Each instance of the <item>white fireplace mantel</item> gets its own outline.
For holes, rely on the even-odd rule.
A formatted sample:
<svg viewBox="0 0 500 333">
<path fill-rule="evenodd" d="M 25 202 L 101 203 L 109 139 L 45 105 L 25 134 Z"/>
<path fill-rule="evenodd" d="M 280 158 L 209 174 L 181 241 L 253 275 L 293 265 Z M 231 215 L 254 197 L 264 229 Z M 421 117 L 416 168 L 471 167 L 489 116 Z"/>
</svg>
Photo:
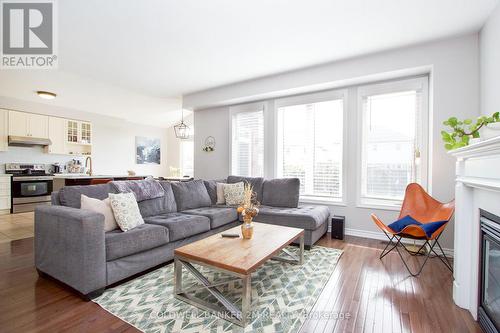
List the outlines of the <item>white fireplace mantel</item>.
<svg viewBox="0 0 500 333">
<path fill-rule="evenodd" d="M 454 302 L 459 306 L 470 311 L 474 318 L 477 320 L 479 284 L 479 259 L 480 237 L 479 209 L 484 209 L 500 217 L 500 136 L 448 152 L 457 159 L 456 168 L 456 181 L 455 198 L 456 202 L 454 248 L 454 272 L 453 295 Z"/>
</svg>

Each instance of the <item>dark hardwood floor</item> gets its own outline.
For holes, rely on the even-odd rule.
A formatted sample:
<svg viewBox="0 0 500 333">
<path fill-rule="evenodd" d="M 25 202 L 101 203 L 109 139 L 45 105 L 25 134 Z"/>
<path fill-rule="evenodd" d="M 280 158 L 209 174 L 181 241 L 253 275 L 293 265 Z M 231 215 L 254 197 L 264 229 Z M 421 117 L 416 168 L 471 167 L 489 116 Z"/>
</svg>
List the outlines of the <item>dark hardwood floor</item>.
<svg viewBox="0 0 500 333">
<path fill-rule="evenodd" d="M 410 278 L 396 254 L 390 254 L 381 261 L 378 257 L 385 243 L 379 241 L 350 237 L 343 241 L 331 240 L 328 235 L 320 241 L 320 245 L 343 249 L 344 253 L 314 308 L 315 313 L 331 317 L 327 320 L 313 316 L 302 326 L 302 332 L 385 332 L 481 332 L 479 327 L 470 314 L 454 305 L 452 299 L 452 275 L 436 258 L 430 261 L 419 278 Z M 136 332 L 137 330 L 104 310 L 94 303 L 84 301 L 67 288 L 51 280 L 39 277 L 33 265 L 33 239 L 29 238 L 0 244 L 0 332 Z M 337 319 L 333 314 L 339 314 Z"/>
</svg>

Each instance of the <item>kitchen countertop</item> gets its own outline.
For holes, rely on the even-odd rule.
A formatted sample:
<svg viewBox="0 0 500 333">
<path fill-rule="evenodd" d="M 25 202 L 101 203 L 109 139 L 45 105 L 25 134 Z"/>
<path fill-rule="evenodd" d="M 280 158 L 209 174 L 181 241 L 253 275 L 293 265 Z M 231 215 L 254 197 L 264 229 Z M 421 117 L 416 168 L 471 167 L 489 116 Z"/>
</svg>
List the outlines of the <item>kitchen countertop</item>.
<svg viewBox="0 0 500 333">
<path fill-rule="evenodd" d="M 85 179 L 106 178 L 126 178 L 143 177 L 145 178 L 151 176 L 149 175 L 136 175 L 132 176 L 128 175 L 92 175 L 90 176 L 86 174 L 73 174 L 68 173 L 64 174 L 54 174 L 54 178 L 61 179 Z"/>
</svg>

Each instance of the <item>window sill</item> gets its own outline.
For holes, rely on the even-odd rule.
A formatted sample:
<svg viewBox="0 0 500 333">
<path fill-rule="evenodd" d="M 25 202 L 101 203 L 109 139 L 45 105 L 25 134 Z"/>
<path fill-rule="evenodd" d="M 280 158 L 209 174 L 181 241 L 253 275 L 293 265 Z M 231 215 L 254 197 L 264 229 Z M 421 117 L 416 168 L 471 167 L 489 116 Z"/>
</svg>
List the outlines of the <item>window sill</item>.
<svg viewBox="0 0 500 333">
<path fill-rule="evenodd" d="M 319 204 L 325 205 L 338 206 L 343 206 L 343 207 L 347 206 L 345 202 L 340 200 L 324 198 L 323 198 L 304 197 L 306 198 L 301 198 L 299 199 L 299 203 Z"/>
<path fill-rule="evenodd" d="M 380 204 L 362 203 L 358 203 L 355 208 L 372 209 L 380 210 L 393 211 L 400 211 L 401 209 L 401 205 Z"/>
</svg>

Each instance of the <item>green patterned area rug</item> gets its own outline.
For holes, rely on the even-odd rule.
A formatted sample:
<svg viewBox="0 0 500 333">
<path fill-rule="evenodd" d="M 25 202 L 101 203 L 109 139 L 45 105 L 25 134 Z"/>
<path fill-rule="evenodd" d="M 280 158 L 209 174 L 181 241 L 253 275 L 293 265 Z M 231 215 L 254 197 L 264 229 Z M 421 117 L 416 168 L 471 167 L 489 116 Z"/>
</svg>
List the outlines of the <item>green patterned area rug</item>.
<svg viewBox="0 0 500 333">
<path fill-rule="evenodd" d="M 131 281 L 107 290 L 94 301 L 106 310 L 144 332 L 294 332 L 298 332 L 314 305 L 321 292 L 331 275 L 342 253 L 341 250 L 316 246 L 304 253 L 304 264 L 300 266 L 277 261 L 269 261 L 258 270 L 252 274 L 252 321 L 244 329 L 223 319 L 174 298 L 173 291 L 173 263 Z M 224 295 L 240 307 L 241 303 L 241 282 L 233 282 L 225 286 L 218 287 Z M 226 279 L 227 275 L 210 271 L 195 265 L 211 282 Z M 193 276 L 184 269 L 184 289 L 198 284 Z M 209 301 L 214 301 L 206 290 L 196 292 L 196 296 Z M 288 247 L 290 252 L 299 252 L 297 247 Z"/>
</svg>

